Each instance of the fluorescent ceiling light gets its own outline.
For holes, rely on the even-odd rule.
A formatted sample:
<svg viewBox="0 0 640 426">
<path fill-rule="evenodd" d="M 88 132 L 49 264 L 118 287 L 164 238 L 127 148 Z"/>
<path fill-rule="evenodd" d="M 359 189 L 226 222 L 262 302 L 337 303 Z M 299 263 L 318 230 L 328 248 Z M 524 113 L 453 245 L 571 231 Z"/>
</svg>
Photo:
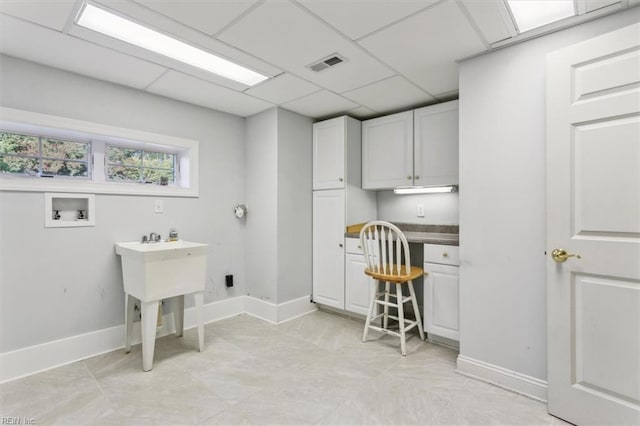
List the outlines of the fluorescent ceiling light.
<svg viewBox="0 0 640 426">
<path fill-rule="evenodd" d="M 95 6 L 91 4 L 85 3 L 76 23 L 81 26 L 106 35 L 184 63 L 244 84 L 248 86 L 252 86 L 267 79 L 268 77 L 248 69 L 222 58 L 168 36 Z"/>
<path fill-rule="evenodd" d="M 440 193 L 450 193 L 458 191 L 458 185 L 449 185 L 447 186 L 442 186 L 420 187 L 400 187 L 394 189 L 394 193 L 403 195 L 412 194 L 417 194 Z"/>
<path fill-rule="evenodd" d="M 507 0 L 507 2 L 520 33 L 554 22 L 570 17 L 575 15 L 574 0 Z"/>
</svg>

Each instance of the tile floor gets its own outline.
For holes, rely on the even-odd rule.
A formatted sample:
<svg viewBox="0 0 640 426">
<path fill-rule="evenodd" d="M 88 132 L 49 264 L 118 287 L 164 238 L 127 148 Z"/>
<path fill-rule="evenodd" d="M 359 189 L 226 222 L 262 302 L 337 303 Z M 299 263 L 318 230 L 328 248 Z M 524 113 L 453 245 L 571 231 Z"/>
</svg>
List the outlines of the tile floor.
<svg viewBox="0 0 640 426">
<path fill-rule="evenodd" d="M 399 339 L 371 332 L 371 341 L 364 344 L 360 341 L 363 323 L 329 313 L 318 311 L 276 326 L 246 315 L 241 315 L 206 326 L 206 351 L 198 353 L 196 330 L 188 330 L 183 338 L 168 336 L 157 340 L 154 368 L 151 372 L 141 372 L 141 345 L 135 346 L 129 355 L 119 350 L 1 385 L 0 415 L 32 419 L 38 424 L 83 425 L 172 425 L 182 424 L 225 425 L 251 424 L 294 425 L 464 425 L 560 425 L 565 423 L 548 415 L 545 404 L 454 373 L 456 352 L 421 341 L 415 336 L 408 341 L 408 355 L 404 358 L 399 354 Z"/>
</svg>

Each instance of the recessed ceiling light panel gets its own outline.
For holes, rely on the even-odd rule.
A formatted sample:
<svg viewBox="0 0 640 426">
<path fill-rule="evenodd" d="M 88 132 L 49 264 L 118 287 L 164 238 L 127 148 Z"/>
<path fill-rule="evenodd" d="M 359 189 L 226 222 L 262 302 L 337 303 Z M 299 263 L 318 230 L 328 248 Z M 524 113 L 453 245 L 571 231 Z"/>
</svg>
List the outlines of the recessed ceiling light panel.
<svg viewBox="0 0 640 426">
<path fill-rule="evenodd" d="M 86 2 L 75 24 L 136 46 L 221 76 L 239 82 L 248 86 L 252 86 L 267 79 L 268 77 L 171 37 L 151 29 Z"/>
<path fill-rule="evenodd" d="M 528 31 L 575 15 L 574 0 L 507 0 L 507 2 L 520 33 Z"/>
</svg>

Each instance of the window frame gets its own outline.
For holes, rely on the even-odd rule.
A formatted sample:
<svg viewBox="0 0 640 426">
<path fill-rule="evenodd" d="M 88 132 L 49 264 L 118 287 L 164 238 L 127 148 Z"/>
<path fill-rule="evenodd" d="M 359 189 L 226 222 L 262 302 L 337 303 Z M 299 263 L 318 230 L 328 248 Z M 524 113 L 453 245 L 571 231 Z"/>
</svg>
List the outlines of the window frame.
<svg viewBox="0 0 640 426">
<path fill-rule="evenodd" d="M 169 154 L 174 156 L 173 165 L 171 169 L 173 173 L 173 181 L 166 186 L 175 185 L 179 180 L 179 169 L 178 171 L 179 156 L 174 152 L 168 152 L 149 149 L 149 147 L 135 147 L 118 144 L 108 143 L 104 145 L 105 159 L 105 177 L 106 181 L 110 182 L 133 183 L 131 184 L 142 183 L 148 183 L 141 180 L 144 169 L 163 170 L 170 170 L 166 168 L 153 167 L 144 165 L 144 153 L 161 154 Z M 126 180 L 121 180 L 109 179 L 107 172 L 108 166 L 119 166 L 120 164 L 108 162 L 108 151 L 109 147 L 137 150 L 141 153 L 141 161 L 140 165 L 126 165 L 126 167 L 139 169 L 140 173 L 140 179 L 136 181 Z"/>
<path fill-rule="evenodd" d="M 59 176 L 52 178 L 45 178 L 5 173 L 0 173 L 0 191 L 71 192 L 84 192 L 123 195 L 147 195 L 181 197 L 199 197 L 199 141 L 85 121 L 9 108 L 0 107 L 0 128 L 4 131 L 54 138 L 90 141 L 90 178 Z M 145 184 L 125 181 L 110 181 L 106 179 L 106 144 L 146 150 L 153 152 L 166 152 L 176 154 L 175 166 L 176 182 L 172 185 Z"/>
<path fill-rule="evenodd" d="M 38 156 L 9 154 L 1 154 L 9 157 L 37 159 L 40 170 L 35 176 L 27 173 L 9 173 L 8 175 L 19 177 L 28 177 L 32 178 L 37 177 L 39 178 L 44 177 L 48 178 L 53 177 L 57 179 L 75 179 L 92 180 L 93 167 L 92 162 L 92 144 L 91 140 L 57 136 L 52 136 L 49 134 L 37 134 L 32 132 L 7 130 L 0 126 L 0 132 L 7 133 L 34 138 L 38 138 Z M 58 140 L 62 142 L 66 142 L 79 143 L 87 145 L 88 151 L 86 161 L 80 160 L 76 160 L 48 157 L 43 154 L 43 139 Z M 42 165 L 45 160 L 56 161 L 62 161 L 76 163 L 85 163 L 87 167 L 87 176 L 77 176 L 55 175 L 51 176 L 47 174 L 42 175 Z"/>
</svg>

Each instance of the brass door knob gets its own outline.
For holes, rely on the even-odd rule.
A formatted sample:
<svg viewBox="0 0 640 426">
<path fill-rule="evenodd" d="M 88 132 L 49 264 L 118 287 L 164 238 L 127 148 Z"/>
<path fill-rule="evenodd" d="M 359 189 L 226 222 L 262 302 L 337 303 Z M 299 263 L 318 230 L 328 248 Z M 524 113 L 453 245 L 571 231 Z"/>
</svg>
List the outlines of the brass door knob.
<svg viewBox="0 0 640 426">
<path fill-rule="evenodd" d="M 412 178 L 413 177 L 408 175 L 407 178 L 407 180 L 411 180 Z"/>
<path fill-rule="evenodd" d="M 441 257 L 448 258 L 448 256 L 449 256 L 447 252 L 445 252 L 441 255 L 443 256 Z"/>
<path fill-rule="evenodd" d="M 552 251 L 551 255 L 554 261 L 560 263 L 565 262 L 568 258 L 573 257 L 578 258 L 576 259 L 581 259 L 581 256 L 578 254 L 570 254 L 565 250 L 561 248 L 557 248 Z"/>
<path fill-rule="evenodd" d="M 343 178 L 341 177 L 337 180 L 339 180 L 339 182 L 343 182 Z"/>
</svg>

